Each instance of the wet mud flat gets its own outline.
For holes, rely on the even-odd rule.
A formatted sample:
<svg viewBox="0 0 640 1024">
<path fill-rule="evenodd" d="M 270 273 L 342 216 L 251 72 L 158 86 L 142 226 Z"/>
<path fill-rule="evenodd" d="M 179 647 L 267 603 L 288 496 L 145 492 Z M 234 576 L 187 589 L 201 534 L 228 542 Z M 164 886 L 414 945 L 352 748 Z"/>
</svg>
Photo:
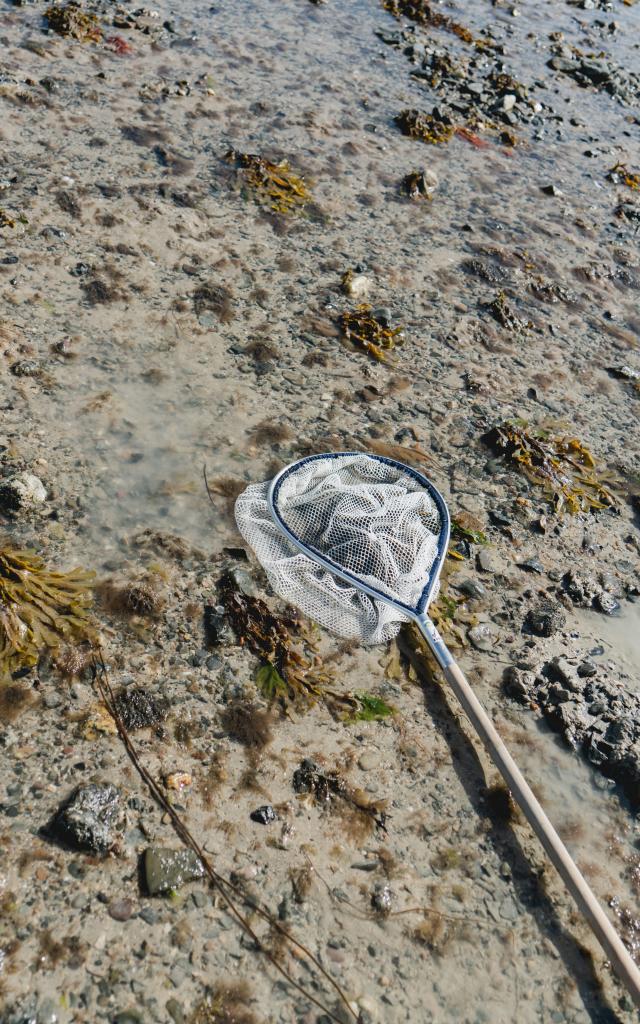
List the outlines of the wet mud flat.
<svg viewBox="0 0 640 1024">
<path fill-rule="evenodd" d="M 410 630 L 385 649 L 346 646 L 281 606 L 234 527 L 232 501 L 243 488 L 309 451 L 358 449 L 391 455 L 423 468 L 445 495 L 456 524 L 436 617 L 497 726 L 634 955 L 640 955 L 638 780 L 638 285 L 640 281 L 639 6 L 622 2 L 507 4 L 225 2 L 130 10 L 115 4 L 4 4 L 0 9 L 0 328 L 3 388 L 0 398 L 1 631 L 0 732 L 0 1020 L 4 1022 L 292 1022 L 361 1021 L 632 1022 L 635 1012 Z M 117 730 L 120 723 L 157 790 L 155 801 Z M 173 814 L 186 823 L 221 885 L 180 835 Z M 231 895 L 259 941 L 227 909 Z"/>
</svg>

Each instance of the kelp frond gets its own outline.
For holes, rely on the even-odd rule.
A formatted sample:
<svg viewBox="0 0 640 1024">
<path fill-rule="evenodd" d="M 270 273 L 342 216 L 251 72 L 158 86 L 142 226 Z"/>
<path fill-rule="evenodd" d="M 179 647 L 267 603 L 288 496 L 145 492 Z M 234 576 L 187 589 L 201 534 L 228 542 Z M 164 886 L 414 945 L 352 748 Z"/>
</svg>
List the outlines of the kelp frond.
<svg viewBox="0 0 640 1024">
<path fill-rule="evenodd" d="M 257 154 L 242 153 L 232 149 L 226 155 L 225 159 L 234 163 L 243 172 L 247 185 L 255 191 L 259 199 L 267 204 L 275 213 L 287 214 L 302 209 L 311 197 L 304 180 L 292 173 L 286 160 L 276 164 Z"/>
<path fill-rule="evenodd" d="M 596 510 L 614 506 L 615 499 L 597 470 L 595 460 L 588 448 L 579 440 L 573 437 L 555 436 L 545 429 L 530 427 L 525 421 L 511 420 L 498 425 L 485 435 L 483 439 L 494 451 L 505 456 L 506 461 L 520 471 L 533 483 L 538 485 L 551 496 L 556 512 L 565 509 L 571 513 Z"/>
<path fill-rule="evenodd" d="M 6 546 L 0 548 L 0 680 L 21 669 L 34 666 L 43 650 L 56 650 L 66 643 L 92 640 L 96 637 L 88 612 L 91 599 L 92 574 L 82 569 L 75 569 L 67 573 L 59 573 L 47 569 L 42 559 L 31 552 L 16 550 Z"/>
<path fill-rule="evenodd" d="M 345 337 L 355 345 L 364 351 L 377 361 L 386 362 L 385 352 L 390 350 L 403 343 L 404 337 L 402 327 L 390 328 L 378 320 L 374 315 L 369 304 L 361 303 L 352 311 L 344 311 L 339 318 L 339 325 Z"/>
</svg>

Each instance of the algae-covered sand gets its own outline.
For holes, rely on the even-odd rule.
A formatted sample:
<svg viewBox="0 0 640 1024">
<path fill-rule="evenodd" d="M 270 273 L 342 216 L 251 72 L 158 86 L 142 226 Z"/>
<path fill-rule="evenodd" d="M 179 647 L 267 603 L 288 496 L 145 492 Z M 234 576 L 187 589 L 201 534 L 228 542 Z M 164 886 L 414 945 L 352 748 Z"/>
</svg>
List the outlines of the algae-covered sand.
<svg viewBox="0 0 640 1024">
<path fill-rule="evenodd" d="M 640 955 L 638 788 L 640 728 L 638 620 L 638 380 L 640 3 L 549 0 L 546 4 L 269 0 L 131 8 L 91 0 L 83 5 L 5 2 L 0 9 L 0 332 L 3 382 L 0 419 L 1 639 L 11 642 L 5 567 L 23 550 L 44 573 L 82 572 L 82 631 L 43 642 L 37 660 L 16 654 L 0 683 L 0 1018 L 2 1024 L 96 1022 L 319 1024 L 333 1018 L 366 1022 L 632 1022 L 635 1011 L 454 703 L 434 678 L 412 633 L 380 649 L 342 643 L 282 607 L 233 525 L 233 500 L 242 489 L 309 451 L 367 449 L 423 468 L 447 498 L 456 528 L 435 615 L 489 713 L 635 957 Z M 133 765 L 108 707 L 127 728 L 141 763 L 196 840 L 223 888 L 217 890 Z M 316 965 L 254 910 L 257 901 L 318 960 Z M 224 904 L 229 892 L 273 959 L 265 954 Z"/>
</svg>

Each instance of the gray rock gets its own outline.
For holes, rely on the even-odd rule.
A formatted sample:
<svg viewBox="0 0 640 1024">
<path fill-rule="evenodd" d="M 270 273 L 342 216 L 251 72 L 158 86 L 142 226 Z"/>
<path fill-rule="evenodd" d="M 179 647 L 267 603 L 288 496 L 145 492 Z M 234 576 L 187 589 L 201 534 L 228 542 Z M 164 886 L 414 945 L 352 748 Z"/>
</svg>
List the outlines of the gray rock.
<svg viewBox="0 0 640 1024">
<path fill-rule="evenodd" d="M 22 472 L 0 483 L 0 509 L 7 514 L 14 516 L 25 515 L 32 512 L 41 510 L 41 506 L 46 502 L 47 493 L 43 483 L 39 478 L 27 472 Z"/>
<path fill-rule="evenodd" d="M 79 787 L 54 818 L 51 828 L 52 832 L 65 843 L 103 855 L 115 846 L 121 835 L 124 823 L 124 813 L 121 806 L 121 796 L 119 790 L 112 784 L 91 784 Z"/>
<path fill-rule="evenodd" d="M 494 645 L 494 640 L 491 627 L 488 623 L 481 623 L 468 631 L 467 635 L 471 643 L 477 650 L 484 651 L 492 650 Z"/>
<path fill-rule="evenodd" d="M 495 568 L 490 553 L 485 549 L 481 549 L 477 554 L 476 559 L 478 568 L 482 571 L 488 573 L 495 573 Z"/>
<path fill-rule="evenodd" d="M 146 887 L 150 895 L 155 895 L 177 889 L 188 882 L 200 878 L 204 875 L 204 869 L 200 860 L 192 850 L 188 849 L 173 850 L 156 847 L 150 847 L 145 851 L 143 863 Z"/>
<path fill-rule="evenodd" d="M 377 883 L 373 889 L 371 897 L 371 906 L 379 913 L 385 915 L 389 914 L 392 908 L 396 898 L 395 894 L 387 883 Z"/>
<path fill-rule="evenodd" d="M 374 751 L 365 751 L 358 760 L 358 765 L 361 770 L 366 772 L 374 769 L 378 767 L 380 763 L 380 755 Z"/>
<path fill-rule="evenodd" d="M 456 588 L 462 593 L 471 598 L 478 599 L 486 595 L 486 588 L 479 582 L 472 579 L 465 579 L 455 584 Z"/>
<path fill-rule="evenodd" d="M 535 635 L 543 637 L 549 637 L 553 635 L 564 627 L 566 620 L 566 616 L 560 605 L 552 602 L 544 602 L 533 609 L 529 610 L 525 620 L 525 624 Z"/>
</svg>

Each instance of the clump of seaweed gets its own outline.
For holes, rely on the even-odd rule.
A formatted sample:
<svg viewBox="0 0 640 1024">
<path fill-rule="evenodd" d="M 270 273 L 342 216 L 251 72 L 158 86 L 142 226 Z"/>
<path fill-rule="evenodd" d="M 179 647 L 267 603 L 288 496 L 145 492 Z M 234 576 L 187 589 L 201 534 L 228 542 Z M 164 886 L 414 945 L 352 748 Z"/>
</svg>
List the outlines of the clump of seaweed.
<svg viewBox="0 0 640 1024">
<path fill-rule="evenodd" d="M 49 28 L 61 36 L 73 38 L 83 42 L 99 42 L 102 38 L 102 32 L 96 14 L 85 12 L 79 3 L 72 1 L 64 5 L 55 4 L 49 7 L 44 14 Z"/>
<path fill-rule="evenodd" d="M 619 162 L 607 171 L 607 179 L 617 184 L 622 184 L 633 190 L 640 190 L 640 173 L 636 173 L 629 170 L 625 164 Z"/>
<path fill-rule="evenodd" d="M 429 144 L 438 145 L 448 143 L 455 133 L 455 126 L 435 115 L 421 112 L 415 109 L 404 109 L 395 119 L 396 123 L 404 135 L 421 140 Z"/>
<path fill-rule="evenodd" d="M 247 982 L 243 981 L 218 982 L 212 990 L 208 990 L 205 996 L 196 1006 L 188 1019 L 188 1024 L 257 1024 L 257 1020 L 250 1006 L 252 999 L 251 991 Z"/>
<path fill-rule="evenodd" d="M 0 723 L 5 725 L 11 723 L 16 720 L 19 715 L 34 702 L 34 695 L 30 690 L 16 683 L 10 683 L 0 689 Z"/>
<path fill-rule="evenodd" d="M 295 792 L 299 794 L 311 794 L 316 802 L 340 815 L 353 840 L 363 840 L 375 826 L 386 833 L 386 801 L 370 800 L 362 790 L 350 787 L 337 771 L 324 771 L 312 760 L 305 758 L 294 772 L 292 782 Z"/>
<path fill-rule="evenodd" d="M 463 41 L 472 45 L 475 41 L 473 34 L 467 28 L 441 12 L 434 10 L 432 4 L 425 0 L 383 0 L 383 8 L 397 18 L 406 17 L 418 24 L 429 27 L 442 29 L 455 35 Z"/>
<path fill-rule="evenodd" d="M 488 303 L 487 308 L 497 322 L 502 326 L 512 331 L 519 331 L 527 329 L 532 326 L 531 322 L 523 320 L 522 318 L 518 317 L 509 304 L 505 292 L 501 289 L 492 301 Z"/>
<path fill-rule="evenodd" d="M 339 318 L 339 325 L 345 337 L 354 344 L 379 362 L 388 362 L 384 351 L 388 351 L 403 343 L 404 338 L 403 327 L 391 328 L 379 320 L 373 313 L 370 304 L 362 303 L 353 311 L 344 311 Z"/>
<path fill-rule="evenodd" d="M 353 695 L 358 704 L 358 708 L 348 715 L 346 721 L 350 723 L 362 721 L 381 721 L 396 714 L 396 710 L 393 706 L 388 704 L 380 697 L 370 693 L 364 692 L 358 692 Z"/>
<path fill-rule="evenodd" d="M 271 742 L 272 738 L 271 726 L 272 722 L 272 716 L 270 712 L 249 701 L 237 700 L 228 705 L 221 714 L 222 726 L 231 737 L 250 750 L 262 750 Z"/>
<path fill-rule="evenodd" d="M 211 283 L 203 283 L 196 288 L 192 296 L 194 310 L 197 316 L 209 312 L 214 313 L 221 323 L 227 323 L 233 320 L 234 316 L 232 302 L 233 296 L 229 289 L 222 285 Z"/>
<path fill-rule="evenodd" d="M 286 214 L 301 210 L 311 198 L 304 180 L 291 171 L 286 160 L 276 164 L 257 154 L 242 153 L 232 149 L 225 156 L 226 160 L 233 163 L 242 171 L 247 184 L 274 212 Z"/>
<path fill-rule="evenodd" d="M 555 510 L 559 512 L 566 508 L 571 513 L 596 510 L 614 506 L 615 499 L 603 480 L 598 474 L 594 457 L 586 446 L 576 438 L 552 435 L 547 429 L 530 427 L 525 420 L 511 420 L 500 424 L 484 435 L 483 439 L 494 451 L 505 456 L 506 460 L 521 472 L 532 482 L 551 495 Z"/>
<path fill-rule="evenodd" d="M 322 700 L 333 713 L 351 711 L 355 701 L 348 695 L 341 695 L 328 688 L 329 676 L 313 664 L 313 644 L 298 618 L 293 616 L 285 617 L 275 615 L 261 599 L 248 595 L 240 590 L 231 572 L 225 572 L 218 583 L 219 598 L 227 618 L 240 643 L 261 659 L 262 663 L 256 675 L 256 683 L 263 696 L 271 702 L 278 702 L 284 710 L 290 705 L 310 705 Z"/>
<path fill-rule="evenodd" d="M 7 228 L 15 228 L 15 220 L 11 217 L 2 209 L 0 209 L 0 229 Z"/>
<path fill-rule="evenodd" d="M 126 617 L 131 616 L 139 616 L 149 618 L 155 618 L 161 610 L 164 604 L 164 596 L 158 575 L 150 573 L 146 573 L 138 578 L 125 581 L 106 580 L 99 584 L 97 589 L 103 605 L 108 612 Z"/>
<path fill-rule="evenodd" d="M 56 650 L 65 642 L 94 641 L 96 636 L 89 614 L 93 574 L 79 568 L 66 573 L 59 573 L 47 569 L 43 560 L 30 551 L 16 550 L 4 545 L 0 550 L 0 679 L 22 669 L 33 667 L 44 650 Z"/>
</svg>

